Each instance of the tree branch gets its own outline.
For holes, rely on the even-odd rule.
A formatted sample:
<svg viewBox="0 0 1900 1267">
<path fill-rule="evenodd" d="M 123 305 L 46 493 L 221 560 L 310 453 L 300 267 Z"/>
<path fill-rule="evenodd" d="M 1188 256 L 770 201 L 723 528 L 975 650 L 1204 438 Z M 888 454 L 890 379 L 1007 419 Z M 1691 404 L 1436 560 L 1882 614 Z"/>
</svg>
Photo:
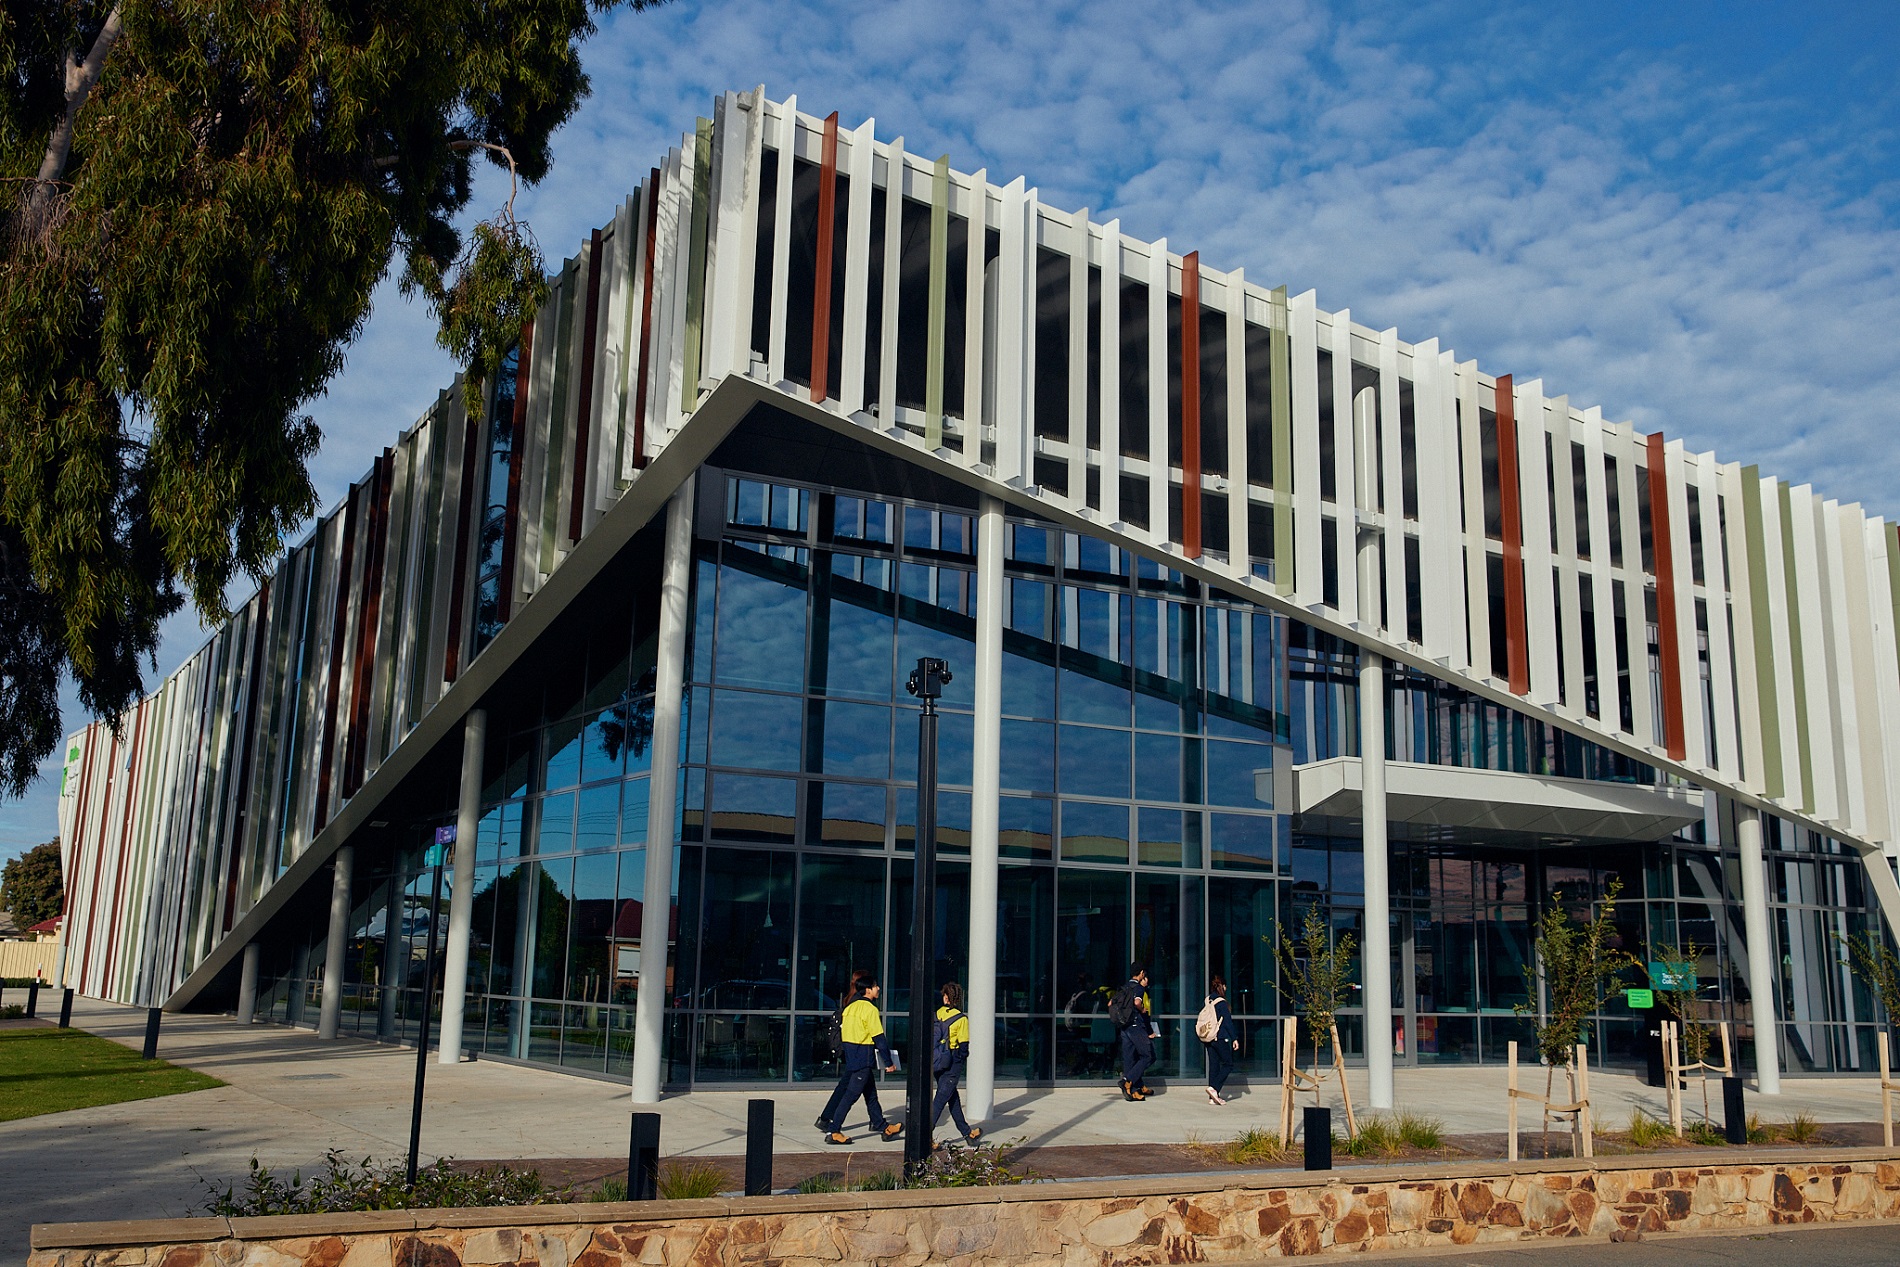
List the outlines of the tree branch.
<svg viewBox="0 0 1900 1267">
<path fill-rule="evenodd" d="M 28 206 L 28 219 L 37 224 L 46 214 L 56 185 L 63 174 L 70 156 L 78 112 L 101 77 L 105 60 L 124 31 L 120 7 L 115 3 L 83 62 L 76 62 L 70 52 L 67 57 L 65 111 L 53 131 Z"/>
<path fill-rule="evenodd" d="M 505 210 L 506 218 L 511 226 L 515 223 L 513 207 L 518 187 L 518 173 L 516 163 L 509 149 L 499 144 L 470 139 L 463 139 L 450 142 L 448 149 L 460 152 L 478 148 L 485 149 L 502 155 L 507 161 L 511 176 L 511 193 Z"/>
</svg>

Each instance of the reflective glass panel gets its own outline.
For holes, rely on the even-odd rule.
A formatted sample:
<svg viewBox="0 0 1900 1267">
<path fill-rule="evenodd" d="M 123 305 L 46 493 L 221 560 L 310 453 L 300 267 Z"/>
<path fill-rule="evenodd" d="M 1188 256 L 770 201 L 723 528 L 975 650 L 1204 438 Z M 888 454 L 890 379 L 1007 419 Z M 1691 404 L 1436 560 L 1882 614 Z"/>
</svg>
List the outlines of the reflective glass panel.
<svg viewBox="0 0 1900 1267">
<path fill-rule="evenodd" d="M 1064 800 L 1061 808 L 1062 856 L 1063 861 L 1109 862 L 1126 864 L 1129 860 L 1129 811 L 1127 806 Z"/>
<path fill-rule="evenodd" d="M 575 831 L 575 848 L 580 851 L 615 849 L 619 843 L 619 811 L 622 783 L 612 782 L 583 788 L 577 795 L 577 807 Z"/>
<path fill-rule="evenodd" d="M 1126 798 L 1130 790 L 1130 734 L 1122 730 L 1064 724 L 1060 729 L 1060 789 L 1064 795 L 1075 795 Z"/>
<path fill-rule="evenodd" d="M 712 736 L 709 764 L 792 771 L 800 767 L 801 735 L 804 704 L 798 697 L 722 690 L 714 692 Z"/>
<path fill-rule="evenodd" d="M 881 850 L 885 845 L 886 785 L 880 784 L 811 783 L 807 792 L 808 825 L 806 843 L 812 845 Z"/>
<path fill-rule="evenodd" d="M 885 864 L 882 859 L 804 858 L 800 875 L 798 1008 L 828 1013 L 835 1009 L 855 969 L 878 971 L 883 960 L 883 924 L 885 904 Z"/>
<path fill-rule="evenodd" d="M 788 843 L 793 841 L 797 781 L 789 779 L 718 774 L 712 777 L 710 835 L 715 839 Z"/>
</svg>

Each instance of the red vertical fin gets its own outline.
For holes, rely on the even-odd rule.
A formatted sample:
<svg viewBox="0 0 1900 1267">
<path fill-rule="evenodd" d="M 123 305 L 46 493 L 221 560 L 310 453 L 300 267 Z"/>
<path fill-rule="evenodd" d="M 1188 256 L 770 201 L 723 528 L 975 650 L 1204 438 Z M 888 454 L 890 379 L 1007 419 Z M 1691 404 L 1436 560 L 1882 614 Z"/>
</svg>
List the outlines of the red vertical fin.
<svg viewBox="0 0 1900 1267">
<path fill-rule="evenodd" d="M 810 399 L 822 403 L 828 397 L 828 365 L 829 361 L 838 132 L 838 114 L 835 110 L 825 119 L 820 179 L 814 283 Z"/>
<path fill-rule="evenodd" d="M 1657 603 L 1659 653 L 1666 751 L 1672 760 L 1683 760 L 1686 755 L 1684 706 L 1679 647 L 1679 615 L 1676 605 L 1673 547 L 1669 510 L 1669 497 L 1663 436 L 1660 432 L 1647 436 L 1648 475 Z"/>
<path fill-rule="evenodd" d="M 1512 375 L 1502 375 L 1496 381 L 1496 423 L 1502 529 L 1508 684 L 1512 694 L 1528 695 L 1528 642 L 1522 550 L 1523 534 Z"/>
</svg>

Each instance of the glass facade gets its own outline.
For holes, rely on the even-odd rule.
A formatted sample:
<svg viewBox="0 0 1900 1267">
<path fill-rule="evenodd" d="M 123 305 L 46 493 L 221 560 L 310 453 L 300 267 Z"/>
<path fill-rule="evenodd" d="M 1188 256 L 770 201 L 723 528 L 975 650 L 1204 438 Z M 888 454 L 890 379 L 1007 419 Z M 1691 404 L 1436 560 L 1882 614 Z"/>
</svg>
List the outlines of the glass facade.
<svg viewBox="0 0 1900 1267">
<path fill-rule="evenodd" d="M 855 487 L 707 467 L 698 475 L 667 973 L 667 1079 L 674 1085 L 782 1084 L 832 1076 L 820 1039 L 842 984 L 856 967 L 882 973 L 887 1021 L 901 1040 L 908 1008 L 910 867 L 917 823 L 917 709 L 902 684 L 918 656 L 942 656 L 957 673 L 942 700 L 936 958 L 940 979 L 967 977 L 977 518 L 956 488 L 908 483 L 895 464 L 857 461 Z M 1243 1038 L 1242 1071 L 1276 1073 L 1279 928 L 1316 903 L 1337 932 L 1364 933 L 1363 879 L 1357 821 L 1295 815 L 1273 800 L 1289 766 L 1358 752 L 1355 649 L 1097 538 L 1011 514 L 1004 544 L 997 1077 L 1032 1082 L 1111 1077 L 1118 1050 L 1105 1005 L 1133 957 L 1150 967 L 1163 1073 L 1198 1076 L 1201 1056 L 1190 1031 L 1210 972 L 1225 977 Z M 544 640 L 546 651 L 491 703 L 465 1042 L 492 1055 L 624 1079 L 630 1066 L 642 924 L 661 539 L 653 527 Z M 1582 903 L 1621 882 L 1618 927 L 1631 953 L 1692 943 L 1711 1014 L 1746 1021 L 1738 862 L 1702 825 L 1674 841 L 1563 841 L 1393 825 L 1391 863 L 1395 1043 L 1405 1064 L 1491 1061 L 1533 1028 L 1532 924 L 1549 902 Z M 1787 1068 L 1867 1068 L 1875 1009 L 1840 966 L 1834 937 L 1871 926 L 1856 860 L 1835 845 L 1769 826 Z M 1654 771 L 1412 670 L 1388 676 L 1389 757 L 1569 777 L 1654 782 Z M 345 1009 L 357 1032 L 397 1041 L 412 1031 L 429 910 L 419 848 L 360 849 Z M 280 1021 L 314 1023 L 324 917 L 308 910 L 279 946 L 266 996 Z M 1609 1062 L 1635 1062 L 1640 1021 L 1617 998 L 1596 1021 L 1591 1043 Z M 1340 1018 L 1348 1054 L 1364 1054 L 1363 1008 Z M 413 840 L 445 816 L 416 815 Z"/>
</svg>

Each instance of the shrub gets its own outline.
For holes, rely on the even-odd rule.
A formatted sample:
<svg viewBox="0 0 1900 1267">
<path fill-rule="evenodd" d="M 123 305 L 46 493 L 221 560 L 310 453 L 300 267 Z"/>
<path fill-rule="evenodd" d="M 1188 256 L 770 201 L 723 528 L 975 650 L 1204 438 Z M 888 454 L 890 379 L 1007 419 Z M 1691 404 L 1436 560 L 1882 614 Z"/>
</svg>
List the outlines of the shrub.
<svg viewBox="0 0 1900 1267">
<path fill-rule="evenodd" d="M 1705 1120 L 1691 1123 L 1685 1128 L 1684 1137 L 1691 1143 L 1704 1146 L 1726 1146 L 1727 1142 L 1725 1134 Z"/>
<path fill-rule="evenodd" d="M 405 1163 L 393 1161 L 379 1165 L 366 1157 L 360 1164 L 349 1163 L 339 1149 L 326 1153 L 324 1170 L 306 1180 L 298 1171 L 287 1182 L 253 1157 L 248 1178 L 242 1187 L 203 1181 L 209 1197 L 200 1208 L 208 1215 L 230 1217 L 422 1208 L 453 1208 L 547 1204 L 565 1200 L 566 1193 L 549 1190 L 537 1170 L 517 1171 L 496 1167 L 475 1172 L 457 1172 L 446 1157 L 419 1171 L 414 1185 L 407 1184 Z"/>
<path fill-rule="evenodd" d="M 1747 1139 L 1750 1144 L 1763 1144 L 1771 1142 L 1777 1137 L 1777 1127 L 1763 1123 L 1758 1113 L 1751 1113 L 1748 1118 L 1747 1127 Z"/>
<path fill-rule="evenodd" d="M 1038 1180 L 1043 1177 L 1026 1169 L 1019 1170 L 1008 1165 L 1003 1159 L 1006 1149 L 1023 1143 L 1020 1139 L 1000 1147 L 966 1147 L 951 1143 L 933 1153 L 917 1171 L 903 1182 L 905 1188 L 939 1188 L 1014 1185 Z"/>
<path fill-rule="evenodd" d="M 845 1182 L 836 1175 L 825 1173 L 810 1175 L 795 1185 L 794 1191 L 801 1194 L 817 1194 L 838 1193 L 846 1190 Z"/>
<path fill-rule="evenodd" d="M 1283 1162 L 1288 1156 L 1290 1150 L 1284 1148 L 1278 1136 L 1258 1127 L 1250 1127 L 1242 1132 L 1236 1139 L 1220 1149 L 1218 1155 L 1227 1163 L 1240 1165 Z"/>
<path fill-rule="evenodd" d="M 1423 1150 L 1435 1150 L 1444 1146 L 1443 1136 L 1445 1127 L 1443 1120 L 1427 1115 L 1414 1113 L 1408 1110 L 1397 1113 L 1395 1123 L 1402 1142 L 1409 1146 Z"/>
<path fill-rule="evenodd" d="M 723 1168 L 707 1163 L 682 1163 L 674 1162 L 663 1167 L 657 1179 L 657 1190 L 660 1198 L 669 1200 L 707 1198 L 719 1195 L 730 1182 Z"/>
<path fill-rule="evenodd" d="M 621 1202 L 627 1200 L 627 1186 L 624 1177 L 608 1177 L 602 1181 L 601 1187 L 588 1199 L 593 1202 Z"/>
<path fill-rule="evenodd" d="M 25 1017 L 25 1007 L 21 1004 L 0 1005 L 0 1019 L 19 1019 Z"/>
<path fill-rule="evenodd" d="M 854 1186 L 860 1191 L 882 1191 L 895 1190 L 903 1186 L 900 1175 L 895 1171 L 886 1169 L 871 1173 Z"/>
<path fill-rule="evenodd" d="M 1633 1110 L 1627 1130 L 1627 1138 L 1630 1145 L 1638 1149 L 1652 1149 L 1674 1141 L 1676 1137 L 1667 1123 L 1649 1117 L 1639 1109 Z"/>
<path fill-rule="evenodd" d="M 1804 1145 L 1818 1143 L 1821 1137 L 1820 1125 L 1813 1115 L 1805 1111 L 1798 1111 L 1790 1117 L 1781 1132 L 1791 1142 Z"/>
</svg>

